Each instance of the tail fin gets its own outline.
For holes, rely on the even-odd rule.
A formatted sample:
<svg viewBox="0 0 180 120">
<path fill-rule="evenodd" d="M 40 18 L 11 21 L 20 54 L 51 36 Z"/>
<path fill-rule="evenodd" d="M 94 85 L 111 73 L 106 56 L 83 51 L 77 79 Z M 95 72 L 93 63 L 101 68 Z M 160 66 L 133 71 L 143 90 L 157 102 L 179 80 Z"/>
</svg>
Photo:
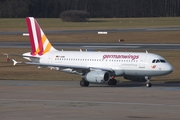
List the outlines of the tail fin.
<svg viewBox="0 0 180 120">
<path fill-rule="evenodd" d="M 29 35 L 31 47 L 31 55 L 42 55 L 50 51 L 55 50 L 56 50 L 49 41 L 44 33 L 36 20 L 32 17 L 27 17 L 26 20 L 28 28 Z"/>
</svg>

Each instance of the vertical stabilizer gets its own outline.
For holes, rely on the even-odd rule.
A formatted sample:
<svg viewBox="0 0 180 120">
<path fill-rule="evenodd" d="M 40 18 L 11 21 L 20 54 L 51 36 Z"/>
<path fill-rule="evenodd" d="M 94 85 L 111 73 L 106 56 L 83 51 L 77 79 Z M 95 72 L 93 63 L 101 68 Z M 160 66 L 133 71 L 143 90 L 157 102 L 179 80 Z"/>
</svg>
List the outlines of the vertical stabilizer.
<svg viewBox="0 0 180 120">
<path fill-rule="evenodd" d="M 49 41 L 44 33 L 36 20 L 32 17 L 27 17 L 26 20 L 28 28 L 29 35 L 31 47 L 31 55 L 42 55 L 50 51 L 56 50 L 55 49 Z"/>
</svg>

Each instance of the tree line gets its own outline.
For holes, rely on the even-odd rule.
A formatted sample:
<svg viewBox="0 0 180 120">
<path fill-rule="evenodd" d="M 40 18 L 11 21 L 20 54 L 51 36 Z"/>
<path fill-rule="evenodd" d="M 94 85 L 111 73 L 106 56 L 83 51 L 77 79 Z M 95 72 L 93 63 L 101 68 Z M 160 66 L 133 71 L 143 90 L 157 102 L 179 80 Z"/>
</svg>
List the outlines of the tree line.
<svg viewBox="0 0 180 120">
<path fill-rule="evenodd" d="M 0 18 L 23 18 L 27 16 L 31 16 L 41 18 L 58 18 L 63 11 L 72 10 L 82 10 L 88 12 L 92 18 L 97 18 L 101 17 L 105 18 L 120 17 L 122 18 L 126 17 L 175 17 L 180 16 L 180 0 L 0 0 Z"/>
</svg>

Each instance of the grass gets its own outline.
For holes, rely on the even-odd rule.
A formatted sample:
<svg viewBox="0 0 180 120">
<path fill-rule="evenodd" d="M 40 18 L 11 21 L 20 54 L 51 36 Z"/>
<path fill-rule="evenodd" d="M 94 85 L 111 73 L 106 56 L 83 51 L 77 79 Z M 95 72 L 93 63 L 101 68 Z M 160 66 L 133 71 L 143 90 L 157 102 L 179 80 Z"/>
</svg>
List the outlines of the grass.
<svg viewBox="0 0 180 120">
<path fill-rule="evenodd" d="M 37 18 L 38 23 L 39 23 L 44 30 L 70 30 L 75 29 L 73 30 L 82 29 L 107 29 L 126 28 L 142 28 L 165 27 L 179 27 L 180 25 L 180 17 L 173 17 L 167 18 L 169 17 L 165 18 L 108 18 L 94 18 L 89 20 L 89 22 L 61 22 L 63 21 L 59 18 Z M 1 18 L 0 21 L 0 27 L 1 25 L 0 31 L 27 31 L 25 18 L 13 18 L 15 19 L 10 18 L 6 19 L 7 18 Z"/>
<path fill-rule="evenodd" d="M 170 43 L 180 43 L 180 35 L 179 31 L 155 31 L 153 32 L 125 32 L 113 33 L 109 33 L 106 35 L 99 35 L 96 33 L 86 33 L 80 34 L 82 33 L 74 34 L 47 34 L 48 39 L 53 43 L 54 42 L 79 42 L 88 43 L 97 42 L 102 43 L 107 42 L 112 43 L 116 43 L 120 40 L 118 39 L 123 39 L 125 40 L 124 43 L 155 43 L 159 44 Z M 24 37 L 21 35 L 0 35 L 0 41 L 9 42 L 29 42 L 29 37 Z"/>
<path fill-rule="evenodd" d="M 79 29 L 103 29 L 126 28 L 144 28 L 149 27 L 147 28 L 170 27 L 180 27 L 180 18 L 128 18 L 98 19 L 90 19 L 90 22 L 86 23 L 67 23 L 63 22 L 59 19 L 41 19 L 39 18 L 37 19 L 43 30 L 66 30 Z M 124 43 L 160 43 L 158 44 L 167 43 L 180 43 L 180 36 L 179 31 L 156 31 L 154 32 L 131 32 L 109 33 L 106 35 L 99 35 L 96 33 L 72 34 L 47 34 L 47 36 L 51 42 L 104 42 L 117 43 L 119 39 L 125 39 Z M 13 66 L 11 62 L 6 62 L 6 57 L 0 54 L 0 79 L 11 80 L 80 80 L 80 76 L 71 74 L 64 73 L 46 68 L 41 69 L 37 69 L 37 66 L 21 65 Z M 164 50 L 166 51 L 158 50 L 151 50 L 148 52 L 159 54 L 164 57 L 174 66 L 174 71 L 172 74 L 165 76 L 152 78 L 152 80 L 157 81 L 167 81 L 165 82 L 174 81 L 180 81 L 179 72 L 180 74 L 179 54 L 179 50 Z M 0 19 L 0 27 L 1 25 L 0 31 L 27 31 L 25 19 Z M 0 35 L 0 41 L 19 42 L 29 42 L 29 37 L 23 37 L 20 35 Z M 9 51 L 10 53 L 21 54 L 25 52 L 30 51 L 30 49 L 26 49 L 0 48 L 0 52 L 3 53 Z M 19 61 L 24 61 L 24 59 L 17 57 L 10 57 L 16 59 Z M 124 80 L 121 76 L 118 80 Z M 116 51 L 122 51 L 121 49 Z M 132 51 L 137 51 L 136 49 Z M 142 52 L 143 50 L 139 50 Z"/>
</svg>

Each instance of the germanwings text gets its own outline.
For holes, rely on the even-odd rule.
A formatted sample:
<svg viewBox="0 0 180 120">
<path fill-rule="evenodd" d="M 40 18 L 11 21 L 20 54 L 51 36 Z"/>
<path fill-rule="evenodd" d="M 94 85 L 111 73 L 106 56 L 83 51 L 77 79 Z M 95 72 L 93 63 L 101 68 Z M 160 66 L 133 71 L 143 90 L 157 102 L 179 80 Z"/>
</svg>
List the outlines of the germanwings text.
<svg viewBox="0 0 180 120">
<path fill-rule="evenodd" d="M 139 55 L 134 55 L 128 54 L 130 55 L 103 55 L 103 59 L 113 58 L 120 59 L 130 59 L 134 60 L 139 58 Z"/>
</svg>

